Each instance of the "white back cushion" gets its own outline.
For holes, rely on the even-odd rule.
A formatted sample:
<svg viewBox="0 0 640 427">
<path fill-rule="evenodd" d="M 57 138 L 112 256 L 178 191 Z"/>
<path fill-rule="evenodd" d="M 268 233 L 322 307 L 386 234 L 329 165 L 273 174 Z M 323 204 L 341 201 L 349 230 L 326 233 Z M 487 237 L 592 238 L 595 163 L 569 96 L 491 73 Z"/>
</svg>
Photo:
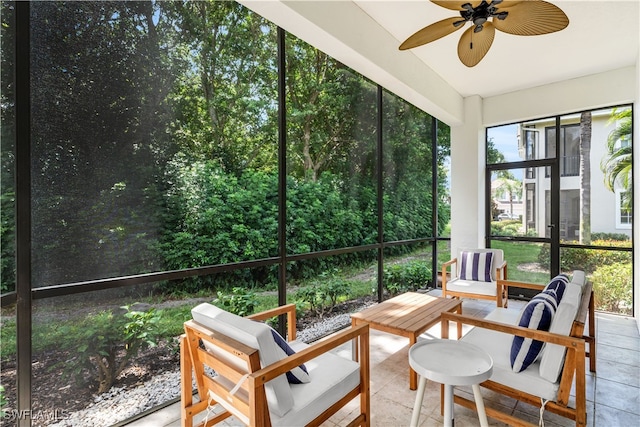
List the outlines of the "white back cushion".
<svg viewBox="0 0 640 427">
<path fill-rule="evenodd" d="M 586 276 L 584 272 L 576 269 L 573 273 L 572 280 L 566 287 L 560 304 L 552 321 L 549 332 L 555 333 L 567 336 L 570 334 L 573 323 L 577 315 L 578 308 L 580 304 L 582 295 L 582 288 L 586 282 Z M 557 382 L 563 366 L 566 352 L 566 347 L 555 344 L 547 344 L 544 349 L 540 361 L 540 375 L 545 379 L 552 382 Z"/>
<path fill-rule="evenodd" d="M 586 282 L 586 276 L 584 271 L 578 270 L 574 270 L 573 272 L 572 279 L 572 283 L 579 284 L 577 285 L 583 286 Z"/>
<path fill-rule="evenodd" d="M 274 341 L 271 329 L 268 325 L 238 316 L 221 309 L 211 304 L 203 303 L 192 309 L 192 314 L 194 321 L 208 328 L 228 336 L 241 343 L 255 349 L 259 349 L 260 361 L 262 367 L 268 366 L 282 359 L 284 354 Z M 293 407 L 294 401 L 292 391 L 284 374 L 265 384 L 265 388 L 269 410 L 279 416 L 283 416 Z M 223 358 L 228 362 L 233 363 L 237 366 L 246 366 L 241 360 L 232 355 L 228 354 Z"/>
<path fill-rule="evenodd" d="M 542 353 L 539 370 L 541 377 L 551 382 L 557 382 L 564 363 L 566 347 L 555 344 L 547 343 Z M 558 308 L 552 320 L 549 332 L 567 336 L 570 334 L 573 323 L 577 314 L 578 306 L 573 304 L 566 303 L 563 301 Z"/>
<path fill-rule="evenodd" d="M 574 305 L 579 306 L 582 293 L 582 287 L 575 283 L 569 282 L 566 287 L 560 304 L 565 303 Z"/>
</svg>

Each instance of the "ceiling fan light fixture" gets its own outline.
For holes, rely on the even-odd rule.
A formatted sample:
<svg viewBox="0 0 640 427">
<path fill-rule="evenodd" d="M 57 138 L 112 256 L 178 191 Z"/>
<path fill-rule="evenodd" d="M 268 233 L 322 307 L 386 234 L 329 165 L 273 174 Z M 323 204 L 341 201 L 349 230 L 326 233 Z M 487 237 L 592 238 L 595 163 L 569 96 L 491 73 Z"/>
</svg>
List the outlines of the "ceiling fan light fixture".
<svg viewBox="0 0 640 427">
<path fill-rule="evenodd" d="M 475 17 L 473 20 L 474 25 L 478 26 L 482 26 L 487 20 L 487 17 L 481 16 L 477 16 L 479 17 Z"/>
</svg>

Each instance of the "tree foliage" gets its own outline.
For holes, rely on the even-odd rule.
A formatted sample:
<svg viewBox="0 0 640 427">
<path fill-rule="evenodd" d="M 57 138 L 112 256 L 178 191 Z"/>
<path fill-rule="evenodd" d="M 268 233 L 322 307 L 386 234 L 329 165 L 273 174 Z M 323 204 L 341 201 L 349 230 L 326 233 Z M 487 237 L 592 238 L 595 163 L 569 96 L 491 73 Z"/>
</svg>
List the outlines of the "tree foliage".
<svg viewBox="0 0 640 427">
<path fill-rule="evenodd" d="M 38 287 L 143 273 L 278 257 L 278 115 L 276 27 L 236 2 L 205 1 L 139 2 L 106 1 L 102 2 L 36 2 L 31 5 L 31 25 L 32 115 L 32 239 L 33 287 Z M 292 36 L 286 36 L 287 191 L 287 252 L 297 254 L 378 242 L 377 179 L 384 180 L 385 240 L 432 237 L 432 117 L 387 92 L 384 103 L 384 170 L 378 170 L 377 86 L 317 49 Z M 15 226 L 12 175 L 12 67 L 4 67 L 14 50 L 12 37 L 3 37 L 2 149 L 2 290 L 11 290 L 14 279 L 13 235 Z M 438 129 L 439 228 L 449 220 L 445 159 L 448 154 L 448 127 Z M 267 267 L 171 285 L 190 288 L 235 280 L 243 283 L 266 282 L 278 276 Z M 320 258 L 287 266 L 291 278 L 310 277 L 336 262 Z M 12 30 L 11 13 L 3 13 L 3 36 Z M 363 259 L 365 255 L 348 255 L 341 260 Z"/>
<path fill-rule="evenodd" d="M 632 146 L 631 142 L 632 128 L 632 110 L 628 108 L 621 110 L 613 110 L 609 123 L 616 123 L 616 127 L 612 130 L 608 136 L 607 145 L 607 156 L 601 161 L 601 169 L 605 175 L 605 185 L 611 191 L 615 191 L 616 185 L 624 190 L 622 201 L 626 209 L 631 209 L 632 205 L 633 184 L 632 175 Z"/>
</svg>

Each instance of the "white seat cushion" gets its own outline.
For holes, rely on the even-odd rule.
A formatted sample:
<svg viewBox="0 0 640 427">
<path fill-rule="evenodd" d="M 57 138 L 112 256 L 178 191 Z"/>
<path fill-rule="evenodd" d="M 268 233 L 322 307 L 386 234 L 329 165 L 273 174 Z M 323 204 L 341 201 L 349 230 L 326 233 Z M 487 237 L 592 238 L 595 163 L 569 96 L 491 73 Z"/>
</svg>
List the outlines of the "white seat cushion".
<svg viewBox="0 0 640 427">
<path fill-rule="evenodd" d="M 358 363 L 332 353 L 325 353 L 305 364 L 312 379 L 311 383 L 290 385 L 294 399 L 294 404 L 291 410 L 282 417 L 272 415 L 271 421 L 274 426 L 299 426 L 306 425 L 359 384 L 360 378 L 360 372 Z M 295 351 L 299 351 L 309 346 L 306 344 L 294 341 L 289 343 Z"/>
<path fill-rule="evenodd" d="M 461 339 L 483 349 L 490 354 L 494 362 L 492 381 L 550 400 L 555 400 L 559 387 L 559 383 L 546 380 L 539 375 L 539 361 L 534 362 L 529 368 L 521 372 L 517 373 L 512 370 L 510 359 L 510 351 L 513 335 L 480 328 L 474 328 Z M 508 324 L 516 324 L 520 313 L 516 310 L 501 308 L 496 308 L 485 319 Z"/>
<path fill-rule="evenodd" d="M 460 279 L 454 279 L 446 283 L 447 291 L 456 292 L 460 292 L 484 295 L 491 296 L 495 296 L 497 287 L 496 282 L 488 282 L 472 281 Z"/>
</svg>

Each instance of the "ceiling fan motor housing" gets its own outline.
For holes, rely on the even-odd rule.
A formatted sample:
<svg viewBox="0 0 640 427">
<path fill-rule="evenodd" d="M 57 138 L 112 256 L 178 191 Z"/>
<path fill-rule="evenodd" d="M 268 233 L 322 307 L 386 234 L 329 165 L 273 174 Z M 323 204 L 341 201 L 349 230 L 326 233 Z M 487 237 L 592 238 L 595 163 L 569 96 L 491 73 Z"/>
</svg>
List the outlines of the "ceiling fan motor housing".
<svg viewBox="0 0 640 427">
<path fill-rule="evenodd" d="M 490 17 L 503 20 L 508 16 L 508 12 L 499 12 L 496 6 L 502 2 L 502 0 L 494 0 L 488 3 L 484 0 L 475 8 L 469 3 L 463 4 L 460 14 L 464 21 L 455 22 L 453 26 L 458 26 L 463 24 L 468 21 L 473 23 L 475 25 L 474 32 L 476 33 L 482 30 L 485 23 Z"/>
</svg>

